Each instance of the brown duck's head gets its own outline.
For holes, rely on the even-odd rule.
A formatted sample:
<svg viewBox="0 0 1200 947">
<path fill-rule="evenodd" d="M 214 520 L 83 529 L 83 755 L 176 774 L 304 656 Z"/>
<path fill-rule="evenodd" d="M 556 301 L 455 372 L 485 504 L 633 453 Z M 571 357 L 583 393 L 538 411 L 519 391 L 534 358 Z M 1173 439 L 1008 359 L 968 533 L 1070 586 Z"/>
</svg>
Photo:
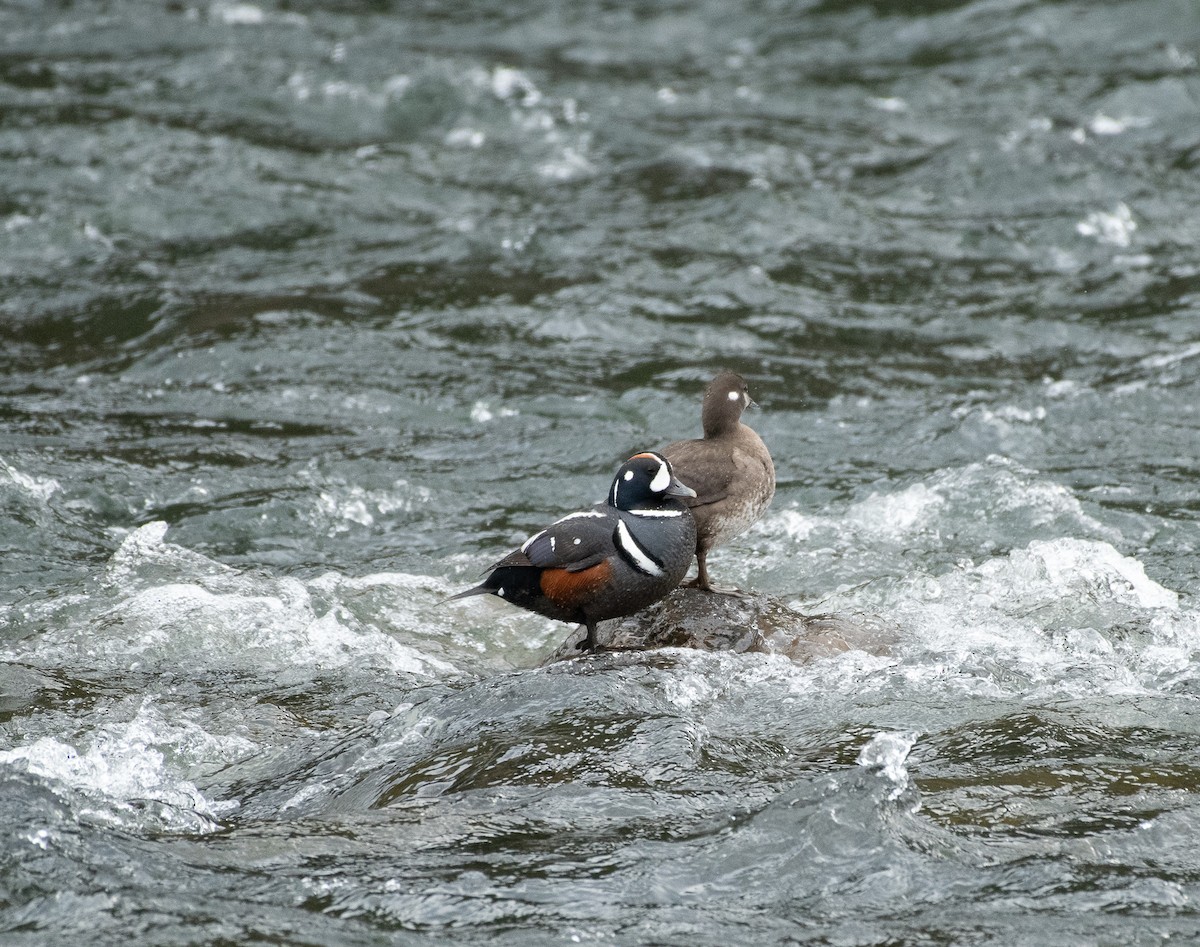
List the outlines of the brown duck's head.
<svg viewBox="0 0 1200 947">
<path fill-rule="evenodd" d="M 736 429 L 745 408 L 756 404 L 749 395 L 747 383 L 741 376 L 733 372 L 721 372 L 710 383 L 706 390 L 702 410 L 702 423 L 705 437 L 714 437 Z"/>
</svg>

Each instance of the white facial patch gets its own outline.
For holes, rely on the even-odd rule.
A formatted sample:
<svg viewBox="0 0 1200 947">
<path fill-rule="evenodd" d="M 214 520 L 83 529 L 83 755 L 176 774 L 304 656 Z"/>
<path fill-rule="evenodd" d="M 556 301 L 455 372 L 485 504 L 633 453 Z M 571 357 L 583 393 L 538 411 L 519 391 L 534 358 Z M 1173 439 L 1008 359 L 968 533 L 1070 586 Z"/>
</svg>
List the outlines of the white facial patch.
<svg viewBox="0 0 1200 947">
<path fill-rule="evenodd" d="M 623 479 L 628 482 L 633 479 L 634 473 L 631 469 L 625 472 Z"/>
<path fill-rule="evenodd" d="M 658 471 L 650 484 L 651 491 L 655 493 L 662 493 L 670 486 L 671 480 L 671 476 L 670 471 L 666 463 L 661 463 Z"/>
<path fill-rule="evenodd" d="M 623 521 L 618 521 L 616 534 L 617 542 L 623 551 L 629 558 L 637 570 L 647 575 L 658 576 L 663 575 L 663 570 L 644 551 L 635 540 Z"/>
<path fill-rule="evenodd" d="M 741 397 L 741 393 L 734 391 L 730 391 L 727 396 L 729 401 L 738 401 Z"/>
</svg>

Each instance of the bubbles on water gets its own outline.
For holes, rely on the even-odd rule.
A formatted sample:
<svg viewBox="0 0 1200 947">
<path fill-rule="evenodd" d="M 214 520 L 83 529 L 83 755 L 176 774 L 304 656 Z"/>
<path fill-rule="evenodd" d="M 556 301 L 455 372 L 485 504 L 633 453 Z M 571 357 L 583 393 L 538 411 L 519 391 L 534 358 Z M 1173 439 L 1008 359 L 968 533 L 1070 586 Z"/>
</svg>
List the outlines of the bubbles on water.
<svg viewBox="0 0 1200 947">
<path fill-rule="evenodd" d="M 1100 243 L 1122 248 L 1127 247 L 1131 244 L 1133 235 L 1138 226 L 1128 206 L 1121 201 L 1111 212 L 1095 211 L 1076 224 L 1076 231 L 1082 236 L 1095 238 Z"/>
<path fill-rule="evenodd" d="M 262 8 L 249 3 L 229 2 L 218 2 L 212 4 L 209 9 L 209 14 L 211 18 L 230 25 L 262 25 L 266 20 L 266 16 Z"/>
<path fill-rule="evenodd" d="M 594 175 L 598 168 L 586 155 L 583 150 L 576 146 L 564 146 L 556 157 L 539 165 L 538 173 L 544 178 L 560 182 L 566 182 Z"/>
<path fill-rule="evenodd" d="M 1094 135 L 1103 136 L 1112 136 L 1121 134 L 1132 128 L 1142 128 L 1151 124 L 1151 120 L 1145 117 L 1124 115 L 1120 117 L 1113 117 L 1098 112 L 1088 124 L 1088 128 Z"/>
<path fill-rule="evenodd" d="M 319 493 L 317 500 L 317 508 L 319 513 L 333 521 L 335 531 L 345 531 L 350 529 L 352 524 L 369 527 L 374 525 L 375 520 L 365 501 L 366 492 L 359 486 L 349 488 L 349 496 L 337 497 L 327 492 Z"/>
<path fill-rule="evenodd" d="M 357 528 L 371 528 L 376 526 L 378 521 L 399 513 L 410 513 L 428 505 L 433 495 L 430 488 L 401 479 L 396 479 L 389 488 L 368 488 L 355 484 L 347 484 L 313 474 L 305 473 L 320 488 L 316 494 L 312 517 L 314 524 L 331 536 L 352 531 Z"/>
<path fill-rule="evenodd" d="M 517 416 L 519 412 L 514 408 L 503 407 L 493 410 L 489 402 L 480 400 L 475 402 L 471 409 L 470 416 L 471 420 L 478 424 L 485 424 L 499 417 L 505 418 Z"/>
<path fill-rule="evenodd" d="M 465 147 L 473 149 L 477 149 L 483 146 L 487 137 L 485 132 L 470 128 L 456 128 L 447 133 L 444 140 L 448 146 L 457 147 Z"/>
<path fill-rule="evenodd" d="M 592 135 L 584 127 L 588 121 L 588 115 L 574 98 L 555 99 L 545 94 L 524 71 L 500 64 L 489 70 L 478 68 L 468 71 L 469 88 L 482 92 L 508 107 L 509 132 L 487 122 L 484 113 L 478 116 L 479 128 L 466 128 L 452 132 L 454 146 L 480 149 L 487 141 L 505 149 L 505 139 L 514 131 L 524 140 L 523 145 L 540 142 L 547 152 L 544 159 L 531 163 L 540 178 L 560 182 L 566 182 L 593 176 L 598 170 L 590 156 Z"/>
<path fill-rule="evenodd" d="M 498 66 L 493 69 L 489 78 L 491 91 L 497 98 L 508 101 L 514 101 L 527 108 L 538 105 L 543 99 L 542 94 L 528 76 L 519 70 L 504 66 Z"/>
</svg>

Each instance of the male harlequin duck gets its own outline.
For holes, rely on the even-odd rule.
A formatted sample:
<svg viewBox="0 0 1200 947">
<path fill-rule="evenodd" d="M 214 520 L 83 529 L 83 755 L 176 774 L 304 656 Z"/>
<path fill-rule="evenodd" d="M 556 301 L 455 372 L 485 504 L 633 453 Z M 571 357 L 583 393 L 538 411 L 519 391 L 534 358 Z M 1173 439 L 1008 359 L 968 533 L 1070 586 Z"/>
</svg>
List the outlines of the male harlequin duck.
<svg viewBox="0 0 1200 947">
<path fill-rule="evenodd" d="M 629 615 L 657 601 L 677 586 L 688 570 L 696 542 L 694 519 L 679 497 L 695 497 L 695 492 L 675 478 L 670 463 L 658 453 L 644 452 L 633 456 L 619 468 L 606 502 L 564 517 L 531 537 L 496 564 L 482 584 L 451 597 L 455 599 L 485 593 L 494 594 L 511 603 L 553 619 L 584 624 L 588 631 L 581 650 L 595 650 L 597 622 Z"/>
<path fill-rule="evenodd" d="M 723 372 L 715 377 L 706 389 L 702 410 L 703 438 L 673 442 L 661 450 L 681 479 L 694 488 L 698 496 L 686 501 L 696 521 L 698 576 L 688 584 L 701 589 L 736 595 L 738 590 L 717 587 L 710 583 L 706 561 L 707 554 L 715 547 L 743 533 L 763 515 L 775 493 L 775 471 L 770 453 L 757 433 L 740 421 L 744 408 L 753 405 L 745 380 L 734 372 Z"/>
</svg>

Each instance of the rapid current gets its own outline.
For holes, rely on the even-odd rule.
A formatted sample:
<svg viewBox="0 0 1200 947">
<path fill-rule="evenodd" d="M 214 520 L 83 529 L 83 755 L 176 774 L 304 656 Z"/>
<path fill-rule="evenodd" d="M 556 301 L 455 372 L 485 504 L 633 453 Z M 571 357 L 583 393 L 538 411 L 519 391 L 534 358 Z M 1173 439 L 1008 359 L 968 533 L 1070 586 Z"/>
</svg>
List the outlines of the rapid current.
<svg viewBox="0 0 1200 947">
<path fill-rule="evenodd" d="M 0 5 L 0 936 L 5 947 L 239 945 L 1090 947 L 1200 943 L 1200 9 L 1192 0 L 709 0 L 402 2 L 398 0 L 19 0 Z M 761 408 L 746 415 L 775 455 L 779 492 L 762 521 L 709 560 L 715 580 L 888 629 L 887 643 L 814 658 L 669 649 L 542 663 L 573 629 L 487 598 L 439 604 L 525 537 L 561 514 L 602 499 L 618 463 L 635 451 L 698 435 L 702 387 L 722 367 L 744 373 Z"/>
</svg>

